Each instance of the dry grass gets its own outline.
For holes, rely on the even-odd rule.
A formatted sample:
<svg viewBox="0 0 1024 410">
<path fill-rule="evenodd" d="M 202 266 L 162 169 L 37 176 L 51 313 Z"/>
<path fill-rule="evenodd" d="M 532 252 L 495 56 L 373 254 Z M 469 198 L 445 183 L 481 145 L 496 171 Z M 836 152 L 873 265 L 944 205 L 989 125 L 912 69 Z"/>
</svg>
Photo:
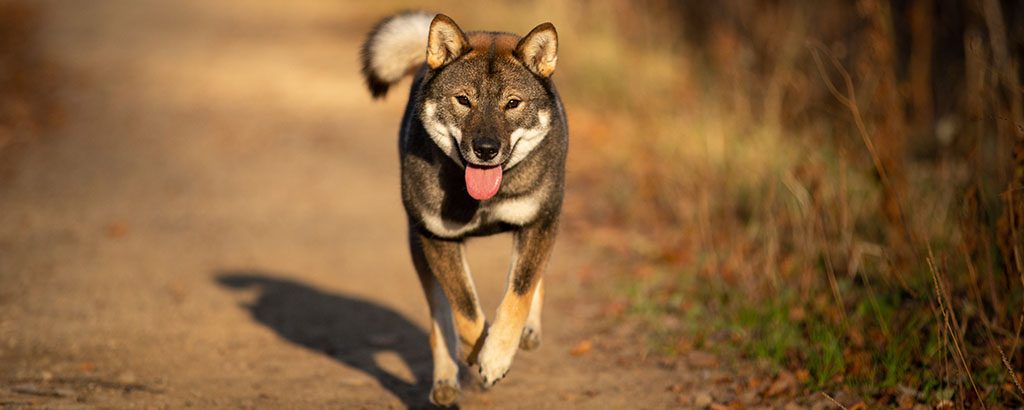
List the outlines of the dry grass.
<svg viewBox="0 0 1024 410">
<path fill-rule="evenodd" d="M 959 12 L 942 9 L 924 0 L 894 5 L 881 1 L 756 4 L 736 1 L 716 5 L 655 2 L 640 10 L 623 1 L 595 1 L 569 21 L 559 78 L 572 117 L 572 196 L 567 203 L 568 231 L 585 237 L 606 254 L 626 291 L 627 311 L 649 321 L 650 339 L 667 355 L 697 347 L 723 349 L 732 345 L 742 354 L 769 358 L 782 367 L 811 370 L 813 388 L 852 387 L 877 405 L 889 405 L 899 391 L 915 390 L 921 400 L 936 403 L 946 400 L 960 407 L 1019 406 L 1023 396 L 1016 376 L 1024 361 L 1017 349 L 1024 298 L 1020 248 L 1024 214 L 1018 191 L 1024 183 L 1024 124 L 1021 120 L 1018 50 L 1024 45 L 1021 29 L 1007 23 L 1024 11 L 987 1 L 967 1 Z M 674 326 L 669 318 L 694 318 Z"/>
</svg>

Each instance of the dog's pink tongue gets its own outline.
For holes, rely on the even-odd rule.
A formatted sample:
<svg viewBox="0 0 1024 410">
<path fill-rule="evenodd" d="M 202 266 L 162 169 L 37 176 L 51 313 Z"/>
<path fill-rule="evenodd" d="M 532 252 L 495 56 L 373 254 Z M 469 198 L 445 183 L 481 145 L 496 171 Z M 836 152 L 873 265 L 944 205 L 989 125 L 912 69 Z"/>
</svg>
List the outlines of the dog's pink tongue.
<svg viewBox="0 0 1024 410">
<path fill-rule="evenodd" d="M 497 166 L 489 168 L 480 168 L 469 165 L 466 165 L 465 178 L 468 193 L 475 199 L 480 200 L 485 200 L 490 198 L 496 194 L 500 186 L 502 175 L 502 170 L 501 166 Z"/>
</svg>

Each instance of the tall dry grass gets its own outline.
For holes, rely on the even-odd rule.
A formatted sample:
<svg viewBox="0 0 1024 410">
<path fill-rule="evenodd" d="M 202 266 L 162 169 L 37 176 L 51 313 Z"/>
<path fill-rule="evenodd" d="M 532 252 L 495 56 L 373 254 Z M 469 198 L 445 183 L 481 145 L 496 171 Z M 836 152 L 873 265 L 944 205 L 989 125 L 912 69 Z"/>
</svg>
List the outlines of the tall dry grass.
<svg viewBox="0 0 1024 410">
<path fill-rule="evenodd" d="M 633 291 L 629 299 L 634 311 L 656 316 L 701 317 L 677 330 L 650 327 L 668 354 L 695 345 L 737 344 L 745 354 L 769 356 L 785 367 L 811 368 L 815 387 L 852 385 L 882 403 L 895 387 L 917 390 L 922 400 L 949 401 L 961 407 L 1024 403 L 1019 375 L 1024 357 L 1018 350 L 1024 308 L 1024 205 L 1024 123 L 1021 116 L 1020 53 L 1024 49 L 1023 6 L 986 0 L 888 2 L 880 0 L 758 3 L 735 1 L 704 3 L 652 2 L 638 8 L 633 3 L 611 0 L 590 2 L 567 18 L 570 32 L 560 61 L 559 80 L 570 110 L 573 143 L 568 228 L 609 253 L 612 268 Z"/>
</svg>

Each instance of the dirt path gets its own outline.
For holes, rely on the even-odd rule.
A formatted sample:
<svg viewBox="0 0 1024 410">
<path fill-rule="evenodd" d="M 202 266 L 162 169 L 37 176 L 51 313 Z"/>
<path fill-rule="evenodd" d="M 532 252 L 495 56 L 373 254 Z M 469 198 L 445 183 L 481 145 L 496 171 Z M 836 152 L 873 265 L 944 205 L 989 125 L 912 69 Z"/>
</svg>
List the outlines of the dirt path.
<svg viewBox="0 0 1024 410">
<path fill-rule="evenodd" d="M 65 123 L 40 141 L 24 147 L 0 183 L 0 407 L 39 406 L 57 408 L 413 408 L 425 406 L 431 363 L 426 338 L 427 310 L 407 254 L 399 195 L 395 136 L 403 100 L 398 92 L 384 103 L 372 102 L 358 80 L 356 60 L 358 41 L 380 14 L 362 14 L 334 1 L 287 2 L 185 1 L 163 3 L 128 1 L 92 1 L 77 8 L 60 1 L 42 6 L 44 52 L 66 71 Z M 563 237 L 551 263 L 544 346 L 538 351 L 519 354 L 508 378 L 489 391 L 481 391 L 475 376 L 464 379 L 462 408 L 677 408 L 677 393 L 666 389 L 675 384 L 690 392 L 717 376 L 714 370 L 691 371 L 685 365 L 669 370 L 631 360 L 637 350 L 616 344 L 615 331 L 594 325 L 599 306 L 588 299 L 575 272 L 582 255 Z M 470 259 L 487 312 L 491 313 L 505 284 L 508 238 L 474 241 Z M 595 340 L 591 353 L 574 357 L 568 351 L 582 339 Z"/>
</svg>

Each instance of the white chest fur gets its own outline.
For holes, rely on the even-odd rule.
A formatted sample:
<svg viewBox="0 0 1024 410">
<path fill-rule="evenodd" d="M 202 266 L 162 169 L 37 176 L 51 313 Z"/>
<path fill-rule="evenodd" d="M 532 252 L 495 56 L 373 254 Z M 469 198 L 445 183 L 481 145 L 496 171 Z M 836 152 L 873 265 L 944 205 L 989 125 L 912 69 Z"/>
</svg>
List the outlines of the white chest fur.
<svg viewBox="0 0 1024 410">
<path fill-rule="evenodd" d="M 492 219 L 503 222 L 515 225 L 522 225 L 534 219 L 540 207 L 540 194 L 534 194 L 513 199 L 507 200 L 495 205 L 492 209 L 491 214 Z"/>
<path fill-rule="evenodd" d="M 450 221 L 442 218 L 438 212 L 424 211 L 421 215 L 422 223 L 427 230 L 440 237 L 447 238 L 458 237 L 470 232 L 486 223 L 502 222 L 514 225 L 523 225 L 533 220 L 540 209 L 542 194 L 538 192 L 531 195 L 505 200 L 489 206 L 485 212 L 480 212 L 469 221 L 465 223 Z"/>
</svg>

